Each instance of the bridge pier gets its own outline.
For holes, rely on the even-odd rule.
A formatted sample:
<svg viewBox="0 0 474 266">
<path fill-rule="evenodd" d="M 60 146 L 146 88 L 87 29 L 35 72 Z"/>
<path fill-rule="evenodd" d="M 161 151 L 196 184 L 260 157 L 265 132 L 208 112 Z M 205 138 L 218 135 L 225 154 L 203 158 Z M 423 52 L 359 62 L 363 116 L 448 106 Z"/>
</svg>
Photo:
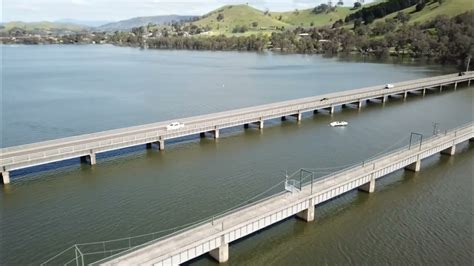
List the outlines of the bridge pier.
<svg viewBox="0 0 474 266">
<path fill-rule="evenodd" d="M 334 112 L 334 106 L 329 106 L 331 107 L 325 108 L 324 109 L 329 111 L 330 114 L 333 114 Z"/>
<path fill-rule="evenodd" d="M 405 167 L 406 170 L 409 170 L 415 172 L 419 172 L 421 167 L 421 161 L 418 156 L 418 158 L 417 161 Z"/>
<path fill-rule="evenodd" d="M 158 142 L 159 150 L 164 150 L 165 148 L 165 140 L 159 140 Z"/>
<path fill-rule="evenodd" d="M 468 87 L 470 87 L 471 81 L 471 79 L 469 79 L 468 82 Z"/>
<path fill-rule="evenodd" d="M 408 93 L 406 90 L 403 95 L 403 99 L 406 100 L 407 99 Z"/>
<path fill-rule="evenodd" d="M 454 86 L 454 90 L 457 90 L 457 82 L 455 82 Z"/>
<path fill-rule="evenodd" d="M 375 179 L 373 177 L 373 173 L 372 176 L 371 180 L 367 183 L 363 185 L 361 185 L 358 189 L 359 191 L 363 191 L 369 193 L 373 193 L 375 190 Z"/>
<path fill-rule="evenodd" d="M 454 155 L 456 150 L 456 146 L 454 144 L 453 146 L 442 151 L 441 150 L 441 154 L 452 156 Z"/>
<path fill-rule="evenodd" d="M 302 119 L 302 113 L 300 112 L 296 113 L 298 114 L 291 115 L 295 117 L 297 121 L 301 121 Z"/>
<path fill-rule="evenodd" d="M 443 88 L 443 85 L 440 85 L 439 92 L 442 92 Z"/>
<path fill-rule="evenodd" d="M 314 199 L 312 198 L 308 200 L 308 208 L 296 214 L 297 217 L 307 222 L 311 222 L 314 221 L 315 215 L 315 210 Z"/>
<path fill-rule="evenodd" d="M 214 131 L 214 138 L 217 139 L 219 138 L 220 134 L 220 132 L 218 128 L 217 127 Z"/>
<path fill-rule="evenodd" d="M 388 97 L 385 96 L 376 98 L 375 99 L 379 100 L 383 103 L 385 103 L 387 99 L 387 98 Z"/>
<path fill-rule="evenodd" d="M 422 92 L 422 96 L 425 96 L 426 92 L 426 88 L 423 88 Z"/>
<path fill-rule="evenodd" d="M 259 129 L 263 129 L 264 127 L 264 121 L 262 118 L 259 122 Z"/>
<path fill-rule="evenodd" d="M 91 153 L 89 155 L 83 156 L 79 159 L 81 159 L 81 162 L 90 164 L 91 165 L 96 165 L 96 155 L 95 153 L 91 151 Z"/>
<path fill-rule="evenodd" d="M 228 243 L 225 243 L 225 240 L 223 235 L 221 238 L 221 243 L 219 247 L 213 250 L 209 251 L 209 255 L 214 258 L 217 262 L 222 263 L 224 263 L 228 261 L 229 257 L 229 247 Z"/>
<path fill-rule="evenodd" d="M 3 184 L 9 184 L 10 182 L 10 175 L 8 171 L 3 171 L 5 172 L 1 172 L 2 180 L 3 180 Z"/>
</svg>

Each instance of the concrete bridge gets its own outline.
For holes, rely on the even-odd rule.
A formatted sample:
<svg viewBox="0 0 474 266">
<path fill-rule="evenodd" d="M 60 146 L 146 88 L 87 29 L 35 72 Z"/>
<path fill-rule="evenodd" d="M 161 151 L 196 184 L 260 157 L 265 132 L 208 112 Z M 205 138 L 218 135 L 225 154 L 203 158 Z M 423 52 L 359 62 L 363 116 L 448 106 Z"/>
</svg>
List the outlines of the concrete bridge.
<svg viewBox="0 0 474 266">
<path fill-rule="evenodd" d="M 355 105 L 358 109 L 362 107 L 364 101 L 376 100 L 384 103 L 391 96 L 400 95 L 404 98 L 411 93 L 425 94 L 427 90 L 433 89 L 441 91 L 449 86 L 456 89 L 459 83 L 464 82 L 469 85 L 474 76 L 474 72 L 470 71 L 461 76 L 454 74 L 395 83 L 395 87 L 387 90 L 384 85 L 370 87 L 281 102 L 234 110 L 174 120 L 95 133 L 47 141 L 0 149 L 0 170 L 4 184 L 10 183 L 10 172 L 16 170 L 74 158 L 78 158 L 92 165 L 96 165 L 96 154 L 139 145 L 146 145 L 149 149 L 155 143 L 160 150 L 164 149 L 166 140 L 197 134 L 203 135 L 209 131 L 218 139 L 220 129 L 244 125 L 246 128 L 251 124 L 256 124 L 260 129 L 264 127 L 264 121 L 268 119 L 294 117 L 299 121 L 305 112 L 317 112 L 323 110 L 333 113 L 337 106 Z M 185 123 L 185 127 L 177 130 L 167 130 L 166 126 L 175 121 Z"/>
<path fill-rule="evenodd" d="M 355 189 L 371 193 L 375 190 L 376 180 L 400 169 L 407 169 L 413 171 L 420 171 L 421 160 L 438 153 L 445 154 L 450 156 L 455 154 L 457 144 L 474 139 L 474 122 L 458 128 L 423 140 L 354 166 L 313 181 L 314 176 L 309 176 L 311 181 L 299 186 L 295 186 L 277 194 L 231 211 L 218 217 L 192 226 L 172 234 L 129 249 L 97 262 L 92 265 L 154 265 L 158 266 L 171 265 L 178 265 L 209 252 L 220 264 L 229 260 L 229 244 L 232 242 L 256 232 L 294 215 L 308 222 L 315 220 L 315 206 L 329 200 Z M 79 248 L 73 261 L 84 266 L 84 253 Z M 308 172 L 301 170 L 303 175 Z"/>
</svg>

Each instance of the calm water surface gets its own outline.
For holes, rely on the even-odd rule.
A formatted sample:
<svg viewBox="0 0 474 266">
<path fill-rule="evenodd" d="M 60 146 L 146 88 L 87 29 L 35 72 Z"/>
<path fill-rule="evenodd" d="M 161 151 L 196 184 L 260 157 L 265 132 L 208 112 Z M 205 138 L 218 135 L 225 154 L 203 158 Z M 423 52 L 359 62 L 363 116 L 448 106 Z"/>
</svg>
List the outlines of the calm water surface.
<svg viewBox="0 0 474 266">
<path fill-rule="evenodd" d="M 292 171 L 300 167 L 319 168 L 348 165 L 407 143 L 407 138 L 412 130 L 431 136 L 433 122 L 438 122 L 442 130 L 456 127 L 473 120 L 473 88 L 429 94 L 425 97 L 413 96 L 406 101 L 394 98 L 384 105 L 372 103 L 359 110 L 346 109 L 335 114 L 305 115 L 302 122 L 271 120 L 264 130 L 235 128 L 223 132 L 221 139 L 187 139 L 160 152 L 139 147 L 100 156 L 97 166 L 80 165 L 76 160 L 14 173 L 12 185 L 0 189 L 0 262 L 7 265 L 39 263 L 72 244 L 112 239 L 162 230 L 202 219 L 232 207 L 283 180 L 282 171 Z M 2 147 L 157 121 L 373 85 L 450 73 L 456 70 L 435 66 L 399 65 L 326 59 L 318 56 L 170 51 L 145 51 L 107 46 L 2 46 Z M 435 156 L 423 162 L 422 172 L 416 174 L 399 171 L 381 180 L 374 194 L 351 192 L 316 209 L 317 222 L 308 224 L 293 218 L 231 245 L 229 262 L 236 265 L 341 264 L 472 264 L 473 228 L 473 144 L 463 144 L 455 157 Z M 332 120 L 347 120 L 350 127 L 335 129 L 327 125 Z M 204 256 L 189 263 L 199 265 L 215 264 Z"/>
</svg>

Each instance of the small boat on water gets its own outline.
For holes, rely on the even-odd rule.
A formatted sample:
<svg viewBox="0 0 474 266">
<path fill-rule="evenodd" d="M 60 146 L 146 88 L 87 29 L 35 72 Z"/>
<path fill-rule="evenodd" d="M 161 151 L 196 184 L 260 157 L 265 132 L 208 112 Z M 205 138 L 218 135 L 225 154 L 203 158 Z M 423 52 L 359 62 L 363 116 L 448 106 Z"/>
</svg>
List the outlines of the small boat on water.
<svg viewBox="0 0 474 266">
<path fill-rule="evenodd" d="M 344 121 L 333 121 L 335 122 L 331 122 L 330 125 L 333 127 L 340 127 L 347 126 L 348 124 L 348 122 Z"/>
</svg>

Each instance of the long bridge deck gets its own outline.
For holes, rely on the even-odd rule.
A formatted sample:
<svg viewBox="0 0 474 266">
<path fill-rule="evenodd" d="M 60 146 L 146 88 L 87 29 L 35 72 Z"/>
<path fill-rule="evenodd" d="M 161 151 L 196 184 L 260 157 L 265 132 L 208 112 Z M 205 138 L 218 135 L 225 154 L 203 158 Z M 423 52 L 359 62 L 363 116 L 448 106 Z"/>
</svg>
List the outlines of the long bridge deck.
<svg viewBox="0 0 474 266">
<path fill-rule="evenodd" d="M 461 76 L 454 74 L 394 83 L 395 87 L 390 89 L 385 89 L 383 85 L 364 88 L 281 102 L 234 110 L 174 120 L 95 133 L 29 144 L 0 149 L 0 171 L 4 184 L 10 183 L 10 172 L 16 170 L 74 158 L 80 158 L 92 165 L 96 164 L 96 154 L 145 144 L 150 148 L 152 143 L 156 143 L 160 149 L 164 149 L 165 140 L 197 134 L 203 134 L 207 132 L 212 132 L 215 138 L 219 138 L 219 130 L 226 128 L 257 123 L 259 128 L 263 128 L 265 120 L 289 116 L 294 116 L 297 120 L 301 120 L 301 113 L 326 109 L 332 113 L 337 106 L 354 104 L 360 109 L 364 101 L 375 100 L 386 101 L 387 97 L 394 95 L 402 95 L 405 99 L 409 93 L 419 92 L 424 95 L 426 90 L 434 88 L 442 90 L 444 86 L 454 85 L 456 90 L 458 83 L 465 82 L 469 83 L 474 76 L 474 72 L 470 71 Z M 185 124 L 185 128 L 168 131 L 165 127 L 175 120 Z"/>
<path fill-rule="evenodd" d="M 204 254 L 208 253 L 219 262 L 226 262 L 229 258 L 229 243 L 272 225 L 291 216 L 295 215 L 309 222 L 314 220 L 315 212 L 315 206 L 357 188 L 370 193 L 374 192 L 376 180 L 393 172 L 404 168 L 414 171 L 420 171 L 421 160 L 439 152 L 450 155 L 454 155 L 457 144 L 474 138 L 474 124 L 472 123 L 439 135 L 437 135 L 411 146 L 407 146 L 365 162 L 306 184 L 291 192 L 285 191 L 232 211 L 217 218 L 185 229 L 178 232 L 124 251 L 93 264 L 98 265 L 178 265 Z M 76 257 L 76 263 L 84 262 L 83 255 L 80 251 Z"/>
</svg>

